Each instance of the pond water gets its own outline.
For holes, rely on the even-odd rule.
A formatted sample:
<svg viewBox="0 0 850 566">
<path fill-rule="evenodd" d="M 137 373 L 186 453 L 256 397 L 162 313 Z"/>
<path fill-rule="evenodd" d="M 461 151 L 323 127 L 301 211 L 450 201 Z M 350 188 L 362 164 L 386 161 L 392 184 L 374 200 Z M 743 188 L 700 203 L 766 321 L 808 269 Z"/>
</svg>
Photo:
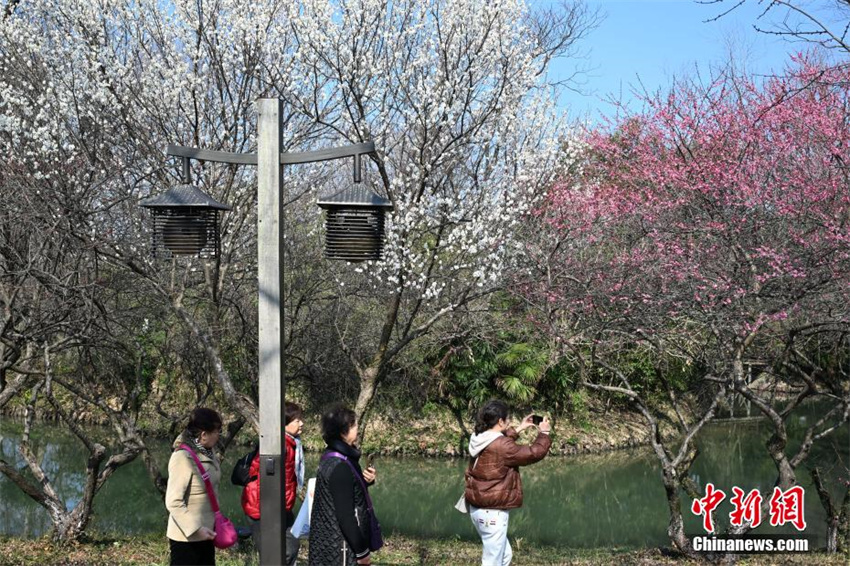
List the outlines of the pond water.
<svg viewBox="0 0 850 566">
<path fill-rule="evenodd" d="M 656 459 L 648 448 L 594 455 L 550 458 L 522 470 L 525 506 L 511 513 L 510 536 L 531 542 L 574 547 L 640 548 L 670 544 L 666 536 L 667 508 Z M 465 460 L 379 457 L 375 463 L 380 479 L 371 492 L 386 535 L 395 532 L 413 536 L 477 538 L 469 519 L 452 508 L 461 493 Z M 700 437 L 701 453 L 691 470 L 692 477 L 703 490 L 708 481 L 731 495 L 731 487 L 768 489 L 775 481 L 776 471 L 763 446 L 770 429 L 763 419 L 712 424 Z M 164 533 L 167 515 L 140 459 L 116 471 L 96 498 L 92 527 L 101 533 Z M 42 425 L 31 440 L 57 490 L 73 507 L 83 491 L 85 452 L 80 444 L 67 430 Z M 0 473 L 0 534 L 28 537 L 39 536 L 51 527 L 47 513 Z M 846 427 L 814 449 L 808 463 L 820 466 L 834 498 L 843 493 L 837 478 L 847 478 L 850 465 L 850 430 Z M 824 513 L 806 470 L 797 471 L 806 492 L 805 515 L 808 526 L 806 534 L 816 536 L 822 546 L 825 532 Z M 21 428 L 7 419 L 0 426 L 0 457 L 24 467 L 16 448 Z M 238 524 L 245 523 L 239 503 L 240 489 L 225 479 L 220 486 L 221 510 Z M 819 411 L 811 405 L 790 423 L 790 432 L 798 438 Z M 701 533 L 701 520 L 690 513 L 687 497 L 683 503 L 687 533 Z M 170 441 L 151 441 L 159 462 L 166 468 Z M 226 456 L 223 469 L 228 479 L 234 462 L 246 450 L 236 447 Z M 771 534 L 793 531 L 793 527 L 775 528 L 765 522 L 757 531 Z M 728 521 L 729 498 L 721 504 L 717 519 Z M 307 471 L 316 469 L 318 454 L 307 454 Z M 108 429 L 93 429 L 107 439 Z"/>
</svg>

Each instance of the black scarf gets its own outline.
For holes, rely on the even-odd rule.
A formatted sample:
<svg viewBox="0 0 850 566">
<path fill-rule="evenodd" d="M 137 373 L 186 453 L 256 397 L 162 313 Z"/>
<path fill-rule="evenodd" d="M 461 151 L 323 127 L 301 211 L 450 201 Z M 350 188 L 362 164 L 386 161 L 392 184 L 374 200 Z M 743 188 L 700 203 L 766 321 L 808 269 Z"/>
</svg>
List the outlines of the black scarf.
<svg viewBox="0 0 850 566">
<path fill-rule="evenodd" d="M 359 461 L 361 456 L 361 452 L 357 447 L 350 445 L 339 439 L 330 442 L 327 446 L 327 451 L 335 451 L 341 453 L 349 459 L 362 478 L 362 470 Z"/>
</svg>

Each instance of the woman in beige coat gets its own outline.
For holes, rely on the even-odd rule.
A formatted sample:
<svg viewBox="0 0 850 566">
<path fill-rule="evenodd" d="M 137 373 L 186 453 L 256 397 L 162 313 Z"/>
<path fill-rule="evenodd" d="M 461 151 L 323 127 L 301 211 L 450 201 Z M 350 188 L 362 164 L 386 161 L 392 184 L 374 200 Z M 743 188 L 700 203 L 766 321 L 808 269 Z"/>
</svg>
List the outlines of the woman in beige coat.
<svg viewBox="0 0 850 566">
<path fill-rule="evenodd" d="M 213 450 L 219 439 L 222 423 L 219 413 L 211 409 L 199 408 L 193 411 L 186 430 L 175 441 L 168 467 L 168 480 L 165 501 L 169 514 L 167 534 L 170 544 L 170 565 L 175 566 L 207 566 L 215 564 L 214 530 L 215 518 L 202 476 L 192 456 L 184 449 L 178 449 L 184 443 L 192 448 L 208 473 L 210 481 L 216 493 L 221 474 L 220 463 Z"/>
</svg>

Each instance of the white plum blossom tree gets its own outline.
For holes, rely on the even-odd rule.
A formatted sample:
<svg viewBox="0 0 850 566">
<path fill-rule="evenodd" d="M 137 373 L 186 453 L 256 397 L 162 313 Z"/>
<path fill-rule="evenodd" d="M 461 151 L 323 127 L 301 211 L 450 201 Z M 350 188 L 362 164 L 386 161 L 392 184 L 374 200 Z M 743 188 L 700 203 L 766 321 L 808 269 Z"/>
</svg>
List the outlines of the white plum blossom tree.
<svg viewBox="0 0 850 566">
<path fill-rule="evenodd" d="M 284 99 L 284 146 L 293 152 L 374 139 L 379 150 L 366 172 L 369 185 L 394 203 L 384 262 L 313 269 L 320 245 L 318 212 L 306 206 L 317 196 L 339 188 L 338 165 L 302 167 L 286 177 L 287 203 L 297 221 L 288 240 L 286 310 L 291 372 L 307 344 L 298 338 L 320 311 L 331 321 L 337 344 L 355 369 L 359 380 L 358 414 L 364 415 L 394 360 L 409 344 L 502 286 L 502 276 L 518 253 L 512 232 L 564 164 L 572 160 L 572 130 L 555 102 L 558 83 L 547 74 L 553 58 L 570 56 L 596 16 L 579 2 L 540 12 L 520 0 L 480 2 L 473 0 L 302 0 L 170 0 L 7 0 L 0 16 L 0 152 L 10 157 L 10 172 L 38 204 L 65 218 L 80 246 L 91 246 L 106 264 L 137 274 L 145 292 L 166 302 L 205 350 L 209 371 L 232 407 L 256 427 L 258 422 L 251 382 L 256 356 L 255 326 L 255 176 L 250 168 L 193 163 L 196 183 L 217 199 L 235 207 L 224 219 L 220 260 L 178 260 L 164 270 L 148 255 L 146 223 L 137 202 L 177 180 L 177 169 L 163 158 L 162 149 L 169 142 L 235 152 L 256 151 L 254 101 L 268 95 Z M 241 348 L 239 364 L 228 357 Z"/>
<path fill-rule="evenodd" d="M 335 326 L 342 346 L 361 379 L 356 411 L 364 415 L 393 359 L 410 343 L 433 329 L 440 319 L 461 310 L 504 285 L 502 276 L 518 254 L 513 231 L 571 155 L 572 130 L 554 104 L 553 85 L 546 79 L 549 62 L 555 57 L 569 54 L 595 17 L 578 3 L 548 14 L 534 14 L 522 0 L 488 2 L 431 0 L 419 1 L 360 0 L 333 2 L 310 0 L 291 5 L 289 19 L 296 23 L 297 46 L 295 66 L 315 85 L 312 98 L 289 100 L 309 116 L 314 108 L 334 108 L 324 120 L 330 130 L 354 143 L 374 138 L 380 151 L 374 161 L 376 172 L 369 180 L 377 192 L 387 196 L 395 206 L 383 262 L 369 262 L 357 269 L 365 278 L 352 287 L 351 277 L 338 272 L 335 296 L 341 312 L 353 313 L 352 301 L 363 301 L 365 287 L 368 299 L 377 303 L 370 320 L 351 318 Z M 352 330 L 363 324 L 381 329 L 372 335 Z"/>
</svg>

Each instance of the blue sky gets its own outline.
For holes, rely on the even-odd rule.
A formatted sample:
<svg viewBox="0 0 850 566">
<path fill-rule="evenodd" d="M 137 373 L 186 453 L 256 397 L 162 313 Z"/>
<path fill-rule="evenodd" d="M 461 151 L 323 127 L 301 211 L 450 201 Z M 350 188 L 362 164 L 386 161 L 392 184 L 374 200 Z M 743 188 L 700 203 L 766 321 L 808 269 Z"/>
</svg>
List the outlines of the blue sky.
<svg viewBox="0 0 850 566">
<path fill-rule="evenodd" d="M 588 118 L 592 122 L 598 122 L 601 115 L 614 115 L 613 106 L 602 101 L 610 94 L 625 101 L 634 109 L 637 104 L 631 92 L 634 87 L 640 88 L 638 78 L 650 92 L 668 86 L 674 76 L 693 74 L 696 68 L 707 74 L 711 65 L 724 63 L 732 52 L 744 62 L 749 71 L 759 74 L 768 74 L 782 69 L 790 54 L 807 48 L 801 43 L 759 33 L 752 28 L 763 9 L 756 0 L 747 0 L 744 5 L 717 21 L 707 22 L 731 6 L 731 0 L 719 6 L 699 4 L 691 0 L 587 0 L 590 8 L 599 8 L 604 16 L 598 27 L 591 31 L 580 47 L 585 51 L 585 57 L 580 63 L 591 69 L 582 76 L 584 95 L 565 91 L 559 102 L 574 117 Z M 575 61 L 565 60 L 554 63 L 549 77 L 560 78 L 570 75 Z M 529 0 L 531 5 L 545 0 Z"/>
</svg>

